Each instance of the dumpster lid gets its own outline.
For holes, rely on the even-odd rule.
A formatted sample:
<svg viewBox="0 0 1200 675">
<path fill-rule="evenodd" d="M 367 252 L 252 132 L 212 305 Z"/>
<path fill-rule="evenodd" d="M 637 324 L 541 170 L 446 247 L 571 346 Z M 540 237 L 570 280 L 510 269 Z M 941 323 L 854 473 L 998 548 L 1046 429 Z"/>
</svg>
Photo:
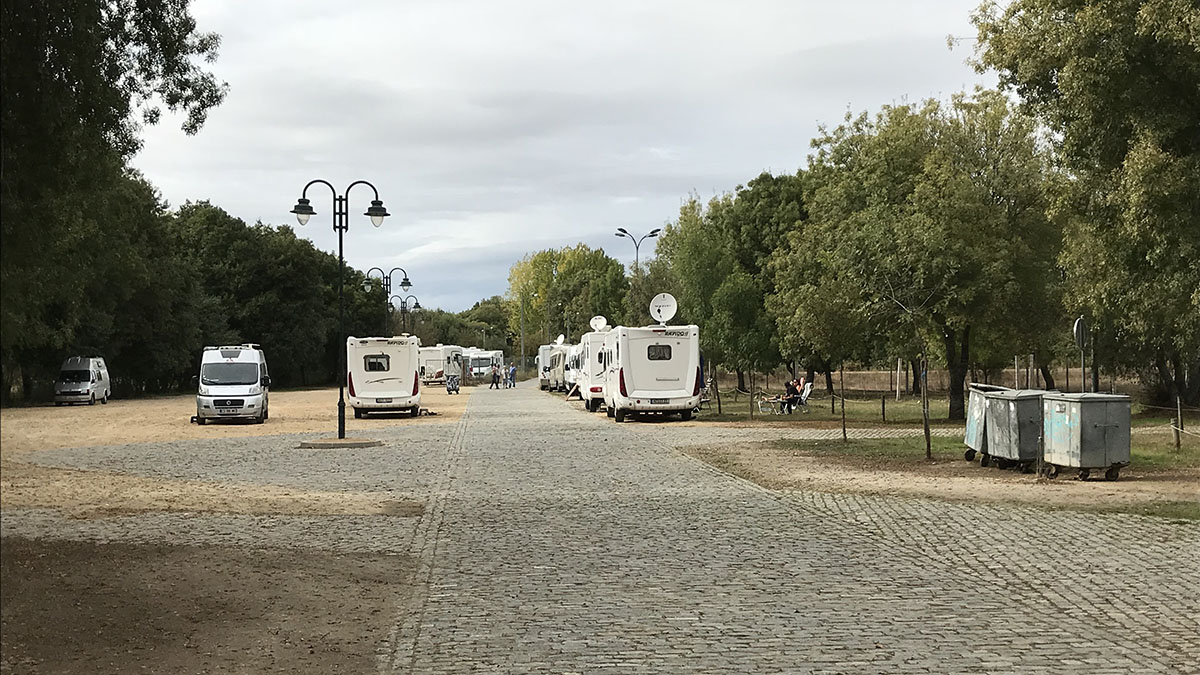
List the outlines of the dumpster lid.
<svg viewBox="0 0 1200 675">
<path fill-rule="evenodd" d="M 1043 398 L 1054 400 L 1079 401 L 1112 401 L 1116 402 L 1121 401 L 1127 402 L 1131 399 L 1128 395 L 1120 394 L 1088 393 L 1046 392 Z"/>
<path fill-rule="evenodd" d="M 993 391 L 983 392 L 986 399 L 1020 400 L 1041 398 L 1043 395 L 1057 392 L 1048 392 L 1044 390 L 1028 389 L 1007 389 L 1000 391 Z"/>
</svg>

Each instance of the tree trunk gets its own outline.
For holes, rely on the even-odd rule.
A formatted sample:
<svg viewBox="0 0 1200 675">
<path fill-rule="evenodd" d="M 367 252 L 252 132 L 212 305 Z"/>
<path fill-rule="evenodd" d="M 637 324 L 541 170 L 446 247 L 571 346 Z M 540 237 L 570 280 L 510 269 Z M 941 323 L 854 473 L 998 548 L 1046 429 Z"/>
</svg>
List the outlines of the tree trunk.
<svg viewBox="0 0 1200 675">
<path fill-rule="evenodd" d="M 745 374 L 741 369 L 736 369 L 737 380 L 738 384 L 737 385 L 738 390 L 743 391 L 748 391 L 746 387 L 746 383 Z"/>
<path fill-rule="evenodd" d="M 965 389 L 964 385 L 969 355 L 969 345 L 970 325 L 963 327 L 960 337 L 959 332 L 951 329 L 939 318 L 935 318 L 942 330 L 945 348 L 949 379 L 949 420 L 965 420 Z"/>
<path fill-rule="evenodd" d="M 826 367 L 824 373 L 826 384 L 827 393 L 833 395 L 835 392 L 832 379 L 832 373 L 830 368 Z"/>
<path fill-rule="evenodd" d="M 1185 387 L 1182 387 L 1184 391 L 1183 400 L 1190 406 L 1200 406 L 1200 361 L 1192 364 L 1188 370 L 1188 379 Z"/>
<path fill-rule="evenodd" d="M 1047 390 L 1051 390 L 1055 389 L 1055 383 L 1053 375 L 1049 368 L 1044 364 L 1039 363 L 1038 367 L 1044 382 L 1044 388 Z"/>
<path fill-rule="evenodd" d="M 920 392 L 920 384 L 919 384 L 921 375 L 920 370 L 920 363 L 919 359 L 910 360 L 911 370 L 911 384 L 909 393 L 915 395 Z"/>
<path fill-rule="evenodd" d="M 1159 395 L 1162 399 L 1155 401 L 1160 404 L 1174 401 L 1175 397 L 1181 395 L 1174 377 L 1172 369 L 1169 362 L 1161 350 L 1156 353 L 1155 365 L 1160 377 L 1160 384 Z"/>
<path fill-rule="evenodd" d="M 814 365 L 810 362 L 806 368 L 806 382 L 814 382 L 815 378 L 816 371 Z"/>
</svg>

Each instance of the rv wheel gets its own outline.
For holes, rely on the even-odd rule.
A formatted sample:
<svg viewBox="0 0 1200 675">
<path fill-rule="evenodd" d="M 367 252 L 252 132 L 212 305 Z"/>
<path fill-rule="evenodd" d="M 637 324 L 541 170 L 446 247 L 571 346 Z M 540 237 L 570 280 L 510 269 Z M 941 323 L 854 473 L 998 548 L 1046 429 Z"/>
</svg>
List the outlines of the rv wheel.
<svg viewBox="0 0 1200 675">
<path fill-rule="evenodd" d="M 626 420 L 626 411 L 622 409 L 617 409 L 614 413 L 615 422 L 622 423 Z"/>
<path fill-rule="evenodd" d="M 206 418 L 198 416 L 196 418 L 196 424 L 200 426 L 204 426 L 207 422 Z"/>
<path fill-rule="evenodd" d="M 104 396 L 103 396 L 101 400 L 101 404 L 106 405 L 108 401 L 108 393 L 106 392 Z"/>
<path fill-rule="evenodd" d="M 90 398 L 89 405 L 95 405 L 96 401 L 95 395 L 93 393 Z"/>
<path fill-rule="evenodd" d="M 410 411 L 410 415 L 415 418 L 419 416 L 420 415 L 420 411 L 419 406 L 413 406 Z"/>
<path fill-rule="evenodd" d="M 264 421 L 268 419 L 269 419 L 269 405 L 264 405 L 263 413 L 263 417 Z"/>
<path fill-rule="evenodd" d="M 353 410 L 354 418 L 359 419 L 363 418 L 363 413 L 361 409 L 355 408 Z"/>
<path fill-rule="evenodd" d="M 58 407 L 64 405 L 63 402 L 55 402 L 55 406 Z"/>
<path fill-rule="evenodd" d="M 692 410 L 685 410 L 680 413 L 681 421 L 689 421 L 692 417 Z"/>
<path fill-rule="evenodd" d="M 610 418 L 614 418 L 614 411 L 612 407 L 606 404 L 606 416 Z"/>
</svg>

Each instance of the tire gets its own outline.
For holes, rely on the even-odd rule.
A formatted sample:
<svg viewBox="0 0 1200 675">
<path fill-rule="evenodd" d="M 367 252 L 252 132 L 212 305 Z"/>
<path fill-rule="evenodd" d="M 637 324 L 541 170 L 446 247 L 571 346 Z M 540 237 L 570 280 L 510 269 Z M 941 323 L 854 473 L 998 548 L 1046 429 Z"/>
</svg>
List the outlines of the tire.
<svg viewBox="0 0 1200 675">
<path fill-rule="evenodd" d="M 106 405 L 108 403 L 109 395 L 107 391 L 101 399 L 100 402 L 102 405 Z"/>
<path fill-rule="evenodd" d="M 419 406 L 413 406 L 410 410 L 410 415 L 414 418 L 419 417 L 420 413 L 420 409 Z"/>
<path fill-rule="evenodd" d="M 1011 464 L 1010 460 L 1003 458 L 996 458 L 994 461 L 998 469 L 1005 470 L 1009 468 Z"/>
<path fill-rule="evenodd" d="M 94 406 L 96 403 L 96 399 L 94 394 L 92 394 L 89 401 L 89 405 L 90 405 Z"/>
<path fill-rule="evenodd" d="M 973 449 L 969 449 L 965 451 L 963 456 L 965 461 L 972 462 L 975 458 L 977 452 Z"/>
<path fill-rule="evenodd" d="M 361 409 L 355 408 L 353 410 L 353 414 L 355 419 L 362 419 L 363 417 L 363 413 Z"/>
<path fill-rule="evenodd" d="M 65 404 L 62 402 L 55 402 L 54 406 L 55 405 L 56 407 L 60 407 Z"/>
<path fill-rule="evenodd" d="M 200 426 L 204 426 L 207 422 L 208 421 L 204 418 L 199 416 L 197 416 L 196 421 L 197 425 Z"/>
<path fill-rule="evenodd" d="M 614 418 L 614 411 L 612 407 L 606 405 L 606 416 L 610 418 Z"/>
<path fill-rule="evenodd" d="M 268 404 L 264 404 L 263 417 L 264 421 L 268 419 L 269 419 L 269 406 Z"/>
<path fill-rule="evenodd" d="M 1109 481 L 1116 481 L 1119 477 L 1120 467 L 1116 466 L 1110 466 L 1105 473 L 1105 479 Z"/>
<path fill-rule="evenodd" d="M 987 453 L 983 453 L 981 457 L 980 462 L 980 467 L 987 467 L 991 465 L 991 457 Z"/>
<path fill-rule="evenodd" d="M 682 421 L 688 421 L 692 419 L 692 410 L 685 410 L 680 412 L 680 416 Z"/>
<path fill-rule="evenodd" d="M 1090 475 L 1090 469 L 1080 469 L 1078 473 L 1078 480 L 1085 481 L 1089 479 Z"/>
<path fill-rule="evenodd" d="M 622 409 L 617 409 L 614 413 L 615 422 L 622 423 L 626 420 L 626 411 Z"/>
</svg>

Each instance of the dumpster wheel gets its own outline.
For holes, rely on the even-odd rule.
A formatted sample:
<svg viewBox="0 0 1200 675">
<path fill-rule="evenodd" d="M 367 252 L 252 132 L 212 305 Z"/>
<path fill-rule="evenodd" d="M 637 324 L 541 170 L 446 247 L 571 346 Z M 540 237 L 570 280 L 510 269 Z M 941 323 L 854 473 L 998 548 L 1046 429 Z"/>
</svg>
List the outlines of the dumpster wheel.
<svg viewBox="0 0 1200 675">
<path fill-rule="evenodd" d="M 990 466 L 991 462 L 990 456 L 986 453 L 983 453 L 981 457 L 980 464 L 981 467 L 986 467 Z"/>
<path fill-rule="evenodd" d="M 1109 481 L 1114 481 L 1118 480 L 1119 476 L 1120 466 L 1110 466 L 1105 473 L 1105 479 Z"/>
<path fill-rule="evenodd" d="M 972 462 L 975 458 L 976 452 L 974 449 L 969 449 L 964 452 L 964 460 L 968 462 Z"/>
<path fill-rule="evenodd" d="M 1052 464 L 1047 464 L 1044 468 L 1045 476 L 1049 479 L 1054 479 L 1058 477 L 1059 473 L 1059 466 Z"/>
<path fill-rule="evenodd" d="M 1085 468 L 1081 468 L 1078 473 L 1078 479 L 1082 481 L 1088 480 L 1090 476 L 1090 470 Z"/>
</svg>

